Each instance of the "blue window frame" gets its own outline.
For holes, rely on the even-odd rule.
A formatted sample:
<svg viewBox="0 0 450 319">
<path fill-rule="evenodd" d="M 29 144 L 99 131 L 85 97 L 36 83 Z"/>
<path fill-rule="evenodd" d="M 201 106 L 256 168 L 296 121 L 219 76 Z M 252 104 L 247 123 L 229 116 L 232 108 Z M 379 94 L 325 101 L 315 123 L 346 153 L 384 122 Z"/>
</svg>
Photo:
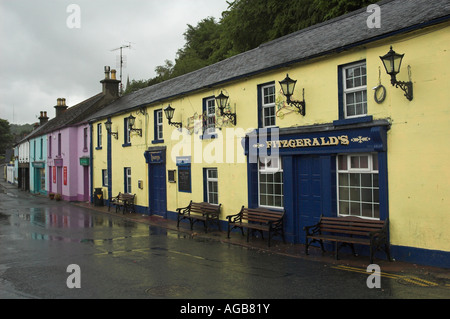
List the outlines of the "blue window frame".
<svg viewBox="0 0 450 319">
<path fill-rule="evenodd" d="M 217 168 L 204 168 L 203 171 L 203 175 L 204 197 L 204 201 L 209 203 L 212 204 L 217 205 L 219 204 L 218 195 L 218 172 Z"/>
<path fill-rule="evenodd" d="M 129 120 L 128 118 L 124 118 L 124 142 L 122 146 L 125 147 L 131 146 L 131 142 L 130 133 L 131 133 L 129 125 Z"/>
<path fill-rule="evenodd" d="M 216 115 L 215 98 L 216 97 L 212 96 L 203 99 L 203 105 L 202 109 L 203 113 L 203 134 L 200 138 L 207 139 L 216 138 L 217 134 L 215 133 L 216 127 Z"/>
<path fill-rule="evenodd" d="M 366 60 L 356 62 L 338 66 L 338 101 L 339 119 L 333 122 L 334 126 L 344 125 L 367 122 L 371 122 L 374 118 L 368 114 L 367 101 L 367 83 Z"/>
<path fill-rule="evenodd" d="M 132 181 L 131 168 L 129 167 L 125 167 L 124 170 L 124 192 L 130 194 L 131 194 L 132 190 Z"/>
<path fill-rule="evenodd" d="M 108 187 L 108 171 L 107 169 L 103 169 L 102 172 L 102 186 L 104 187 Z"/>
<path fill-rule="evenodd" d="M 96 149 L 98 150 L 102 149 L 102 123 L 98 123 L 100 124 L 97 124 L 97 145 Z"/>
<path fill-rule="evenodd" d="M 275 90 L 275 82 L 269 82 L 267 83 L 261 84 L 257 86 L 257 91 L 258 113 L 258 128 L 272 127 L 276 126 L 276 121 Z"/>
<path fill-rule="evenodd" d="M 154 111 L 154 139 L 152 142 L 152 144 L 164 143 L 163 126 L 163 111 L 164 110 L 160 109 Z"/>
</svg>

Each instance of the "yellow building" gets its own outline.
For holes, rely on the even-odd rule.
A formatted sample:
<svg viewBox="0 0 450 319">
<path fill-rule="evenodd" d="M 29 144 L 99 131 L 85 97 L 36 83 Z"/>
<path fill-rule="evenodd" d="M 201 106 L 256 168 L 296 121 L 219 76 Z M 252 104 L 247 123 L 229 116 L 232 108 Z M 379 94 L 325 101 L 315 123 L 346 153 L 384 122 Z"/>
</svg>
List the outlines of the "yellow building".
<svg viewBox="0 0 450 319">
<path fill-rule="evenodd" d="M 448 105 L 450 76 L 450 27 L 447 1 L 411 1 L 386 1 L 373 11 L 361 10 L 289 35 L 201 70 L 143 89 L 119 99 L 91 118 L 93 152 L 92 156 L 93 188 L 103 188 L 106 201 L 120 192 L 136 194 L 137 211 L 176 219 L 176 208 L 187 206 L 191 200 L 222 204 L 221 221 L 226 226 L 226 216 L 237 213 L 242 206 L 285 209 L 285 231 L 287 240 L 294 243 L 304 243 L 304 226 L 313 224 L 322 216 L 355 216 L 377 220 L 388 220 L 392 256 L 396 259 L 449 267 L 450 263 L 450 219 L 449 215 L 450 173 L 446 160 L 450 154 L 450 109 Z M 395 52 L 404 55 L 395 87 L 380 58 Z M 280 83 L 284 79 L 298 80 L 290 103 L 282 92 Z M 219 110 L 217 99 L 222 93 L 229 98 L 223 113 Z M 174 112 L 170 125 L 164 111 L 169 106 Z M 104 126 L 107 120 L 112 124 L 109 134 Z M 132 116 L 136 121 L 130 129 Z"/>
</svg>

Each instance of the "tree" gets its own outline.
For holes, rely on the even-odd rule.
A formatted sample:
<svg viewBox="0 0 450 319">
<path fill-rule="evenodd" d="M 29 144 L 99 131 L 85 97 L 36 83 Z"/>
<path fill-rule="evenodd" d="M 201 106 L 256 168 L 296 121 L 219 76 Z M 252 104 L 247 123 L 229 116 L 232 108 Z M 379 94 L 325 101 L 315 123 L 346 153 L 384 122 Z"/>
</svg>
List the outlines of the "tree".
<svg viewBox="0 0 450 319">
<path fill-rule="evenodd" d="M 356 10 L 374 3 L 378 2 L 378 0 L 314 0 L 314 6 L 317 10 L 321 11 L 324 16 L 324 21 L 334 18 L 339 16 Z"/>
<path fill-rule="evenodd" d="M 204 19 L 197 24 L 197 26 L 188 25 L 188 28 L 184 34 L 186 42 L 185 46 L 181 49 L 178 50 L 177 55 L 173 69 L 173 76 L 177 76 L 188 73 L 219 61 L 223 59 L 223 56 L 218 55 L 221 43 L 220 38 L 222 30 L 220 26 L 212 16 Z"/>
<path fill-rule="evenodd" d="M 156 74 L 157 72 L 157 77 L 161 79 L 161 81 L 167 80 L 167 79 L 171 78 L 173 72 L 173 68 L 174 66 L 173 62 L 169 60 L 165 60 L 165 65 L 163 66 L 157 66 L 155 69 Z"/>
<path fill-rule="evenodd" d="M 8 121 L 3 119 L 0 119 L 0 154 L 4 154 L 8 148 L 12 147 L 12 142 L 13 138 L 10 132 L 10 125 Z"/>
<path fill-rule="evenodd" d="M 184 35 L 186 42 L 183 48 L 179 49 L 174 64 L 170 60 L 165 60 L 165 65 L 156 67 L 157 77 L 149 80 L 136 83 L 136 87 L 143 85 L 152 85 L 168 79 L 188 73 L 218 62 L 235 55 L 255 48 L 262 44 L 313 25 L 339 16 L 376 2 L 379 0 L 293 0 L 289 1 L 271 0 L 235 0 L 230 2 L 227 10 L 222 13 L 222 19 L 217 23 L 212 16 L 201 20 L 196 26 L 188 25 Z M 133 81 L 130 90 L 134 89 Z"/>
</svg>

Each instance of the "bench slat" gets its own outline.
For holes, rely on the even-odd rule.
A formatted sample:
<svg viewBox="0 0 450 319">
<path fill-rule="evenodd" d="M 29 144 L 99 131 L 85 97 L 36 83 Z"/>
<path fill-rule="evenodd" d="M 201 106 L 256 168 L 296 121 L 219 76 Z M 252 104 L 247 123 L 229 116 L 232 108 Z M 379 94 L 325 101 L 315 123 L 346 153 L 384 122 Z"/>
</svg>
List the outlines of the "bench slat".
<svg viewBox="0 0 450 319">
<path fill-rule="evenodd" d="M 265 231 L 269 231 L 269 240 L 268 244 L 270 248 L 270 242 L 272 233 L 279 233 L 283 236 L 283 240 L 285 243 L 284 233 L 284 229 L 283 222 L 284 212 L 277 211 L 273 211 L 263 208 L 254 208 L 250 209 L 243 206 L 238 214 L 234 215 L 227 216 L 228 222 L 228 238 L 230 238 L 230 231 L 235 228 L 240 228 L 243 235 L 243 228 L 247 228 L 247 241 L 249 241 L 250 230 Z"/>
<path fill-rule="evenodd" d="M 387 221 L 367 220 L 357 217 L 322 217 L 317 225 L 304 227 L 306 234 L 306 242 L 305 251 L 308 255 L 308 248 L 312 241 L 319 241 L 324 252 L 323 241 L 330 241 L 335 242 L 335 249 L 336 259 L 338 259 L 338 243 L 345 244 L 349 244 L 355 254 L 353 244 L 369 245 L 371 248 L 371 263 L 373 263 L 373 250 L 380 248 L 381 243 L 385 245 L 385 250 L 388 258 L 390 261 L 390 252 L 387 234 Z M 375 238 L 371 237 L 373 233 L 377 237 Z M 354 236 L 361 236 L 359 237 L 352 237 Z"/>
<path fill-rule="evenodd" d="M 181 208 L 177 208 L 178 218 L 177 227 L 179 227 L 180 220 L 187 219 L 190 221 L 191 230 L 193 230 L 193 224 L 198 221 L 203 221 L 205 228 L 206 233 L 207 231 L 207 222 L 217 222 L 220 231 L 220 223 L 219 219 L 220 211 L 221 204 L 215 205 L 209 203 L 203 202 L 199 203 L 191 201 L 187 207 Z"/>
</svg>

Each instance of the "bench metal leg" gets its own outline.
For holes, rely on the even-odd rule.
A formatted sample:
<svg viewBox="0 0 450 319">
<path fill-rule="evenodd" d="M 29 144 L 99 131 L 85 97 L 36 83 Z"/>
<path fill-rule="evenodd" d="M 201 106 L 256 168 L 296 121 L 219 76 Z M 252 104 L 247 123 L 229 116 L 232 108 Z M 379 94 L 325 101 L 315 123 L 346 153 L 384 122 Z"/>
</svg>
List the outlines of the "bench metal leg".
<svg viewBox="0 0 450 319">
<path fill-rule="evenodd" d="M 392 262 L 390 251 L 390 246 L 387 242 L 385 245 L 385 249 L 387 256 L 389 262 Z"/>
</svg>

